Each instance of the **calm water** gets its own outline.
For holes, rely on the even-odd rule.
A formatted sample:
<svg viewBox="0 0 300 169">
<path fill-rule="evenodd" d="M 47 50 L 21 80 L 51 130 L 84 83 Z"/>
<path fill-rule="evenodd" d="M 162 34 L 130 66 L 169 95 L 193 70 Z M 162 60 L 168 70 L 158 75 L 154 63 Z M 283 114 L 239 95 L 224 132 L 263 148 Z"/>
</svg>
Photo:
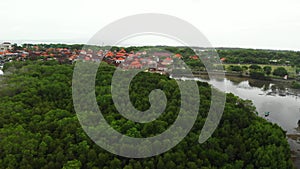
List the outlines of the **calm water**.
<svg viewBox="0 0 300 169">
<path fill-rule="evenodd" d="M 275 82 L 261 81 L 252 79 L 235 77 L 227 77 L 222 80 L 210 79 L 206 76 L 201 76 L 200 78 L 195 80 L 205 81 L 209 83 L 220 90 L 224 90 L 223 86 L 226 85 L 226 93 L 232 93 L 238 96 L 243 99 L 253 100 L 252 101 L 261 117 L 265 118 L 272 123 L 276 123 L 284 129 L 289 134 L 300 134 L 300 132 L 295 129 L 298 127 L 298 120 L 300 120 L 300 90 L 295 90 L 288 87 L 286 83 L 280 82 Z M 297 143 L 296 139 L 292 139 L 288 138 L 289 143 L 292 151 L 293 160 L 296 167 L 300 169 L 300 135 Z M 268 117 L 264 117 L 264 112 L 270 112 L 270 115 Z"/>
<path fill-rule="evenodd" d="M 207 81 L 214 86 L 220 89 L 225 82 L 227 93 L 232 93 L 244 99 L 252 100 L 260 116 L 264 116 L 264 112 L 268 111 L 270 114 L 267 120 L 276 123 L 289 133 L 295 133 L 297 132 L 298 120 L 300 120 L 300 90 L 296 90 L 285 87 L 283 83 L 274 83 L 265 81 L 261 81 L 249 79 L 232 77 L 226 77 L 226 79 L 219 81 L 215 79 L 207 80 L 209 79 L 201 79 Z"/>
</svg>

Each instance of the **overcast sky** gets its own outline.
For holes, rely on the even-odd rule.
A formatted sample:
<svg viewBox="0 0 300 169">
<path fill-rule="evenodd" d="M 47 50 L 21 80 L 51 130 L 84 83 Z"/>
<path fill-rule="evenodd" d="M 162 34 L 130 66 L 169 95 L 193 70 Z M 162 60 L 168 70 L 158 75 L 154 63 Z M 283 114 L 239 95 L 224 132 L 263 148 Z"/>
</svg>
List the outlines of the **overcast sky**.
<svg viewBox="0 0 300 169">
<path fill-rule="evenodd" d="M 300 50 L 300 1 L 297 0 L 202 0 L 124 0 L 51 0 L 8 0 L 0 2 L 0 14 L 1 18 L 0 41 L 8 40 L 12 42 L 40 41 L 57 42 L 85 43 L 99 30 L 106 25 L 116 20 L 129 15 L 144 13 L 160 13 L 172 15 L 178 17 L 187 21 L 195 26 L 207 37 L 214 47 L 238 47 L 257 48 L 280 49 Z"/>
</svg>

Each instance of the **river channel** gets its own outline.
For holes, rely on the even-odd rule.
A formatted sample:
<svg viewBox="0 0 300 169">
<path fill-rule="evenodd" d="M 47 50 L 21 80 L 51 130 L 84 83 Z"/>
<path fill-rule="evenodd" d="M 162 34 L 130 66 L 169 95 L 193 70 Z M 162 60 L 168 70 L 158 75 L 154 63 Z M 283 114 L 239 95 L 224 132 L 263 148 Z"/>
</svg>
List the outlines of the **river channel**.
<svg viewBox="0 0 300 169">
<path fill-rule="evenodd" d="M 224 90 L 224 83 L 226 87 L 226 93 L 232 93 L 238 96 L 243 99 L 251 100 L 256 108 L 258 115 L 273 123 L 275 123 L 282 127 L 287 133 L 287 138 L 291 148 L 292 158 L 296 168 L 300 168 L 300 131 L 297 129 L 298 125 L 298 120 L 300 120 L 300 90 L 291 89 L 286 82 L 263 81 L 246 78 L 235 77 L 231 76 L 226 76 L 226 78 L 221 80 L 217 79 L 209 79 L 208 76 L 203 75 L 198 78 L 194 79 L 195 80 L 203 81 L 207 82 L 220 90 Z M 265 112 L 270 112 L 269 116 L 265 117 Z"/>
</svg>

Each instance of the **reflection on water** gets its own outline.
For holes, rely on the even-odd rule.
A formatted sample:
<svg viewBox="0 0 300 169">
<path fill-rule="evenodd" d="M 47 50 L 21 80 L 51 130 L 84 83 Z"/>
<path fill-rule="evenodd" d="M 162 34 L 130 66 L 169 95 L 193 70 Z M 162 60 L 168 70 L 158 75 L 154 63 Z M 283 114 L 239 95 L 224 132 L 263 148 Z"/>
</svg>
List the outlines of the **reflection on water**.
<svg viewBox="0 0 300 169">
<path fill-rule="evenodd" d="M 224 79 L 209 79 L 208 76 L 200 76 L 199 81 L 205 81 L 209 83 L 215 87 L 221 90 L 225 83 L 227 93 L 232 93 L 244 99 L 248 99 L 252 101 L 256 108 L 260 117 L 266 118 L 270 122 L 276 123 L 282 127 L 286 131 L 289 136 L 291 135 L 295 137 L 289 137 L 288 141 L 290 144 L 293 154 L 294 158 L 294 162 L 297 168 L 300 168 L 300 131 L 295 129 L 298 127 L 298 120 L 300 120 L 300 90 L 292 89 L 288 87 L 287 83 L 283 82 L 277 82 L 263 81 L 245 78 L 233 77 L 227 77 Z M 264 112 L 270 112 L 269 116 L 267 117 L 264 116 Z"/>
<path fill-rule="evenodd" d="M 286 83 L 275 83 L 266 81 L 262 81 L 250 79 L 231 77 L 227 77 L 223 80 L 212 79 L 208 81 L 211 84 L 216 87 L 220 86 L 225 83 L 226 85 L 226 92 L 230 92 L 244 99 L 252 100 L 257 109 L 260 116 L 264 117 L 264 112 L 270 112 L 269 116 L 266 119 L 270 121 L 279 125 L 285 130 L 286 130 L 288 135 L 293 135 L 298 137 L 294 138 L 290 137 L 288 139 L 293 155 L 294 163 L 297 168 L 300 168 L 300 146 L 299 142 L 300 138 L 300 131 L 295 129 L 298 127 L 298 121 L 300 118 L 300 90 L 296 90 L 286 87 Z"/>
<path fill-rule="evenodd" d="M 225 77 L 227 78 L 222 80 L 210 79 L 201 77 L 201 80 L 205 80 L 217 88 L 222 89 L 218 87 L 226 84 L 226 92 L 234 94 L 244 99 L 252 100 L 257 109 L 259 115 L 264 116 L 264 112 L 270 112 L 270 116 L 268 118 L 269 121 L 274 122 L 278 124 L 285 130 L 289 133 L 295 133 L 298 131 L 294 128 L 298 128 L 298 121 L 300 118 L 300 90 L 297 90 L 286 87 L 284 83 L 277 83 L 266 81 L 262 81 L 250 79 L 241 78 L 233 77 Z"/>
</svg>

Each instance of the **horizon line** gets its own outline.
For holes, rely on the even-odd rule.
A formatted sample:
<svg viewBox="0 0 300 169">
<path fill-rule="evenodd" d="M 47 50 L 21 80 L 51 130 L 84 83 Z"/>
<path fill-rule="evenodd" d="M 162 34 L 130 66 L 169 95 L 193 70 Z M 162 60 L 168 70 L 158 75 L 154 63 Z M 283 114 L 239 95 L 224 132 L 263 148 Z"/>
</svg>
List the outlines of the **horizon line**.
<svg viewBox="0 0 300 169">
<path fill-rule="evenodd" d="M 208 47 L 192 46 L 174 45 L 168 44 L 170 45 L 164 44 L 156 44 L 158 45 L 150 44 L 152 45 L 146 44 L 128 44 L 112 45 L 108 45 L 102 44 L 104 45 L 94 44 L 89 44 L 82 42 L 84 40 L 73 41 L 75 40 L 63 40 L 54 39 L 50 40 L 0 40 L 2 44 L 4 42 L 9 42 L 12 44 L 18 44 L 16 45 L 25 44 L 37 44 L 35 45 L 42 44 L 55 44 L 78 45 L 87 45 L 104 46 L 108 46 L 127 47 L 134 47 L 132 46 L 139 47 L 147 47 L 145 46 L 154 47 L 164 46 L 177 47 L 186 47 L 205 48 L 225 49 L 247 49 L 260 50 L 279 51 L 289 51 L 300 52 L 300 49 L 286 48 L 263 47 L 259 47 L 241 46 L 214 46 Z"/>
</svg>

